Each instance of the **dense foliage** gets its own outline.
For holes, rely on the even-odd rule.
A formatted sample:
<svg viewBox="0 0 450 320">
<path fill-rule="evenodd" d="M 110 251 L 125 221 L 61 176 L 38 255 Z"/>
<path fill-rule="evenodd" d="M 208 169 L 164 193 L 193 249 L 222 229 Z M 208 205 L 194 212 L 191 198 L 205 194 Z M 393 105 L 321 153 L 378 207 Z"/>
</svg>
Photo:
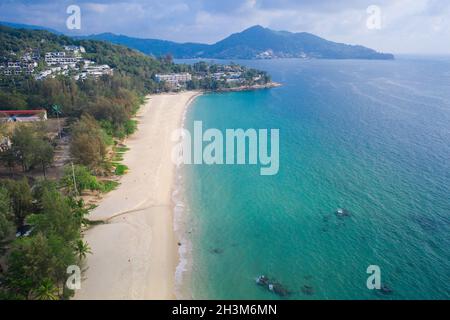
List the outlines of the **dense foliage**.
<svg viewBox="0 0 450 320">
<path fill-rule="evenodd" d="M 67 267 L 73 265 L 79 265 L 90 250 L 88 246 L 82 241 L 80 231 L 87 211 L 83 207 L 82 203 L 61 194 L 53 184 L 46 181 L 35 187 L 37 191 L 33 193 L 32 201 L 38 205 L 33 214 L 29 216 L 27 220 L 31 226 L 31 236 L 23 236 L 12 242 L 8 256 L 8 270 L 1 276 L 0 297 L 14 299 L 47 299 L 51 300 L 67 298 L 73 293 L 64 286 L 67 278 Z M 9 186 L 18 182 L 8 181 Z"/>
<path fill-rule="evenodd" d="M 60 111 L 59 116 L 68 119 L 70 139 L 70 150 L 75 166 L 66 168 L 60 183 L 23 178 L 14 180 L 0 179 L 0 259 L 0 298 L 17 299 L 66 299 L 72 294 L 65 285 L 68 265 L 81 266 L 83 260 L 90 251 L 89 247 L 82 239 L 81 231 L 87 211 L 82 202 L 76 199 L 84 189 L 106 191 L 115 188 L 114 182 L 100 182 L 92 174 L 107 165 L 105 158 L 108 147 L 115 137 L 122 138 L 135 131 L 136 123 L 131 119 L 142 102 L 145 94 L 158 89 L 151 75 L 170 66 L 167 62 L 150 58 L 126 48 L 86 41 L 81 44 L 86 47 L 90 59 L 116 67 L 114 76 L 104 76 L 98 79 L 88 79 L 77 81 L 70 77 L 59 76 L 39 81 L 30 76 L 5 77 L 0 80 L 0 108 L 12 110 L 46 108 L 50 117 L 56 117 L 53 106 L 58 104 Z M 53 160 L 54 148 L 59 141 L 42 123 L 15 124 L 7 129 L 5 124 L 1 124 L 1 137 L 9 137 L 12 147 L 0 149 L 0 159 L 4 166 L 13 169 L 20 165 L 24 174 L 35 168 L 40 168 L 45 172 Z M 0 27 L 0 55 L 8 60 L 30 48 L 43 52 L 60 50 L 63 44 L 80 44 L 67 37 L 54 35 L 48 32 L 16 30 Z M 15 237 L 16 230 L 19 237 Z"/>
<path fill-rule="evenodd" d="M 4 123 L 0 123 L 0 161 L 21 179 L 0 179 L 0 298 L 19 299 L 66 299 L 72 294 L 65 285 L 68 265 L 80 265 L 91 249 L 82 239 L 81 233 L 87 211 L 79 197 L 84 190 L 107 192 L 118 186 L 116 181 L 100 181 L 92 174 L 106 174 L 114 167 L 115 174 L 122 175 L 127 170 L 126 166 L 113 162 L 106 157 L 114 142 L 133 133 L 136 128 L 136 121 L 132 119 L 146 94 L 171 89 L 163 82 L 156 82 L 155 77 L 156 73 L 193 72 L 203 75 L 187 83 L 188 89 L 204 89 L 213 90 L 229 87 L 227 79 L 214 79 L 213 74 L 220 70 L 219 66 L 198 63 L 191 66 L 174 64 L 170 55 L 156 59 L 127 48 L 102 42 L 89 40 L 77 40 L 45 31 L 19 30 L 0 26 L 0 64 L 16 59 L 29 50 L 43 54 L 50 51 L 60 51 L 63 45 L 82 45 L 86 50 L 85 57 L 99 64 L 107 64 L 114 69 L 114 76 L 104 75 L 97 79 L 90 78 L 77 80 L 73 77 L 60 75 L 42 80 L 36 80 L 32 75 L 0 76 L 0 110 L 46 109 L 49 117 L 66 117 L 68 130 L 61 133 L 70 137 L 70 156 L 75 165 L 66 167 L 59 183 L 27 177 L 31 169 L 40 168 L 44 174 L 54 158 L 55 146 L 62 143 L 59 129 L 57 134 L 46 128 L 42 122 L 35 124 L 13 123 L 11 131 Z M 267 74 L 250 69 L 238 68 L 244 76 L 242 84 L 251 85 L 256 75 L 262 82 L 270 80 Z M 41 60 L 36 70 L 42 70 L 45 66 Z M 23 170 L 15 170 L 18 165 Z"/>
</svg>

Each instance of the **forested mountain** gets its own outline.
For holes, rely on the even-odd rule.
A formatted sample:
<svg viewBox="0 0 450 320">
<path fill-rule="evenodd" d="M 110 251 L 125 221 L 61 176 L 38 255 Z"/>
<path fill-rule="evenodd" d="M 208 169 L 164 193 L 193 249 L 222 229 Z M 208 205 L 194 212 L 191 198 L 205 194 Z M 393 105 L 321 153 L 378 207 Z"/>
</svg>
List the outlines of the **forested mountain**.
<svg viewBox="0 0 450 320">
<path fill-rule="evenodd" d="M 369 48 L 358 45 L 351 45 L 330 41 L 306 32 L 294 33 L 286 31 L 277 31 L 257 25 L 238 33 L 233 34 L 226 38 L 214 44 L 188 43 L 179 43 L 170 41 L 154 39 L 144 39 L 107 33 L 76 37 L 76 39 L 83 40 L 89 39 L 94 40 L 100 40 L 111 43 L 123 45 L 157 57 L 170 54 L 175 58 L 207 58 L 230 59 L 262 59 L 285 58 L 308 58 L 341 59 L 379 59 L 386 60 L 395 59 L 391 53 L 381 53 Z M 0 22 L 13 27 L 31 29 L 45 29 L 41 27 Z M 57 33 L 57 31 L 46 29 L 52 32 Z"/>
<path fill-rule="evenodd" d="M 19 54 L 25 50 L 35 50 L 42 54 L 52 51 L 60 51 L 63 45 L 70 45 L 83 46 L 86 50 L 86 58 L 90 59 L 100 64 L 106 64 L 115 69 L 118 74 L 131 77 L 130 81 L 134 81 L 135 89 L 154 91 L 156 87 L 156 82 L 151 78 L 157 73 L 177 71 L 177 66 L 171 60 L 157 59 L 148 56 L 129 48 L 101 41 L 89 40 L 78 40 L 62 35 L 57 35 L 48 31 L 40 30 L 14 29 L 0 25 L 0 57 L 4 59 L 10 58 L 11 54 Z"/>
<path fill-rule="evenodd" d="M 254 26 L 239 33 L 234 34 L 212 45 L 193 43 L 180 43 L 151 39 L 141 39 L 107 33 L 89 36 L 80 38 L 101 40 L 113 43 L 125 45 L 151 55 L 158 56 L 170 53 L 176 58 L 207 58 L 230 59 L 262 59 L 285 58 L 315 58 L 338 59 L 394 59 L 392 54 L 379 53 L 372 49 L 356 45 L 350 45 L 329 41 L 309 33 L 293 33 L 285 31 L 276 31 L 258 26 Z"/>
<path fill-rule="evenodd" d="M 112 33 L 104 33 L 83 37 L 78 37 L 78 39 L 86 39 L 99 40 L 122 45 L 138 50 L 144 53 L 158 57 L 163 55 L 170 54 L 177 58 L 189 58 L 202 56 L 202 54 L 207 52 L 209 45 L 196 43 L 186 43 L 182 44 L 170 41 L 154 39 L 142 39 L 130 37 L 123 35 L 116 35 Z"/>
<path fill-rule="evenodd" d="M 0 25 L 2 25 L 13 28 L 19 29 L 38 30 L 44 30 L 57 34 L 61 35 L 64 34 L 54 29 L 41 26 L 24 24 L 18 23 L 8 22 L 0 21 Z"/>
</svg>

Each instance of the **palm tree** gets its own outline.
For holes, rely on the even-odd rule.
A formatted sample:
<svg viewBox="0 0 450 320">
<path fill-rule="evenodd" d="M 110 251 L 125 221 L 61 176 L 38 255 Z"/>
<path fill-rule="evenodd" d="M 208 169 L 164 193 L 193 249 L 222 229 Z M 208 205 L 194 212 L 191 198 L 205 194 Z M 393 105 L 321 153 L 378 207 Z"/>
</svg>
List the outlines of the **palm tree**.
<svg viewBox="0 0 450 320">
<path fill-rule="evenodd" d="M 75 250 L 80 260 L 82 260 L 86 258 L 87 254 L 88 254 L 92 253 L 91 249 L 88 244 L 87 242 L 83 242 L 82 240 L 78 240 L 76 244 L 76 246 Z"/>
<path fill-rule="evenodd" d="M 59 300 L 59 294 L 58 296 L 59 291 L 58 289 L 50 279 L 45 279 L 35 291 L 33 295 L 34 299 L 39 300 Z"/>
</svg>

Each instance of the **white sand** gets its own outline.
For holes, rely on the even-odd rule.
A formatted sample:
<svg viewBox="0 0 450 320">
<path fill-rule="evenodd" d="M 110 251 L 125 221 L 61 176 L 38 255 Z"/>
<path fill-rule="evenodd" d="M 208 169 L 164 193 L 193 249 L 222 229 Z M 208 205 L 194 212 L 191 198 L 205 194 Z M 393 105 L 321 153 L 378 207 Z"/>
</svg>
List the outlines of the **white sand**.
<svg viewBox="0 0 450 320">
<path fill-rule="evenodd" d="M 90 215 L 90 220 L 104 220 L 109 223 L 93 227 L 85 233 L 85 238 L 94 253 L 87 257 L 86 265 L 87 269 L 84 273 L 81 289 L 76 291 L 75 299 L 174 299 L 175 271 L 178 262 L 177 243 L 173 228 L 173 206 L 171 195 L 175 178 L 175 166 L 171 160 L 171 152 L 173 144 L 170 139 L 172 131 L 180 127 L 184 110 L 192 99 L 200 93 L 196 92 L 185 92 L 177 94 L 165 94 L 149 96 L 149 100 L 141 109 L 138 115 L 138 132 L 128 140 L 127 145 L 130 149 L 125 155 L 123 163 L 131 169 L 121 180 L 121 185 L 105 197 L 101 203 Z"/>
</svg>

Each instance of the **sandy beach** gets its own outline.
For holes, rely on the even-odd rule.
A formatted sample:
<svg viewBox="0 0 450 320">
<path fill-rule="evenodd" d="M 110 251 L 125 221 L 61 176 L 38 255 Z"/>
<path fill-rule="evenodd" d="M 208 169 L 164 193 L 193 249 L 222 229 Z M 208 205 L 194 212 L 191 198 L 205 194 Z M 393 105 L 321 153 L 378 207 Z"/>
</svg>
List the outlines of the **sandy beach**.
<svg viewBox="0 0 450 320">
<path fill-rule="evenodd" d="M 139 123 L 137 132 L 127 140 L 127 145 L 130 149 L 125 155 L 123 163 L 129 167 L 129 171 L 121 180 L 120 186 L 106 196 L 98 207 L 91 212 L 89 220 L 102 220 L 107 223 L 93 227 L 85 232 L 85 239 L 89 244 L 93 253 L 87 257 L 81 289 L 76 291 L 74 299 L 174 299 L 175 271 L 178 262 L 177 243 L 173 227 L 173 204 L 171 200 L 176 167 L 171 160 L 172 143 L 170 137 L 172 131 L 181 126 L 183 114 L 187 106 L 200 93 L 196 92 L 184 92 L 176 94 L 150 95 L 145 105 L 141 107 L 137 116 Z"/>
</svg>

